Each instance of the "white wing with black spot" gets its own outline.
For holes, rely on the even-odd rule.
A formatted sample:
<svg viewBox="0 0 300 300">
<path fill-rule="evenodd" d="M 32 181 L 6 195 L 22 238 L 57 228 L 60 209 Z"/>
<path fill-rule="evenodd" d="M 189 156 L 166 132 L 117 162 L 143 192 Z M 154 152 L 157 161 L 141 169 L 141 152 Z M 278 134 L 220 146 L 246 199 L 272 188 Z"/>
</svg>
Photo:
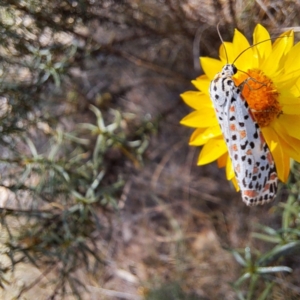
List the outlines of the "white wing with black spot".
<svg viewBox="0 0 300 300">
<path fill-rule="evenodd" d="M 232 77 L 237 71 L 234 65 L 227 64 L 223 67 L 222 71 L 215 76 L 210 85 L 210 96 L 213 102 L 217 117 L 226 142 L 238 184 L 242 194 L 243 201 L 248 205 L 257 205 L 266 203 L 272 201 L 276 195 L 278 182 L 275 164 L 270 151 L 264 139 L 260 129 L 252 114 L 247 102 L 243 98 L 240 90 L 233 82 Z"/>
</svg>

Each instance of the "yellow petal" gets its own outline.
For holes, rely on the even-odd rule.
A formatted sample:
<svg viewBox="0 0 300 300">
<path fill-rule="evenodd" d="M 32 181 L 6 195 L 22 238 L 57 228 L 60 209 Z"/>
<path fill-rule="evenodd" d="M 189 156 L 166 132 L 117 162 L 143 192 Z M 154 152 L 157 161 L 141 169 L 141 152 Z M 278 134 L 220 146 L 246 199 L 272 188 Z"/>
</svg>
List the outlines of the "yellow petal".
<svg viewBox="0 0 300 300">
<path fill-rule="evenodd" d="M 198 165 L 202 165 L 210 163 L 215 160 L 217 159 L 225 153 L 227 152 L 227 147 L 223 138 L 223 137 L 220 138 L 212 139 L 207 142 L 204 146 L 200 153 L 198 161 Z"/>
<path fill-rule="evenodd" d="M 233 177 L 231 180 L 233 184 L 233 185 L 238 193 L 239 189 L 240 191 L 240 189 L 238 185 L 236 177 Z"/>
<path fill-rule="evenodd" d="M 230 180 L 235 177 L 234 171 L 233 168 L 231 159 L 229 155 L 227 156 L 226 169 L 226 177 L 229 181 Z"/>
<path fill-rule="evenodd" d="M 207 108 L 200 111 L 195 111 L 189 114 L 180 121 L 180 124 L 190 127 L 199 128 L 214 126 L 218 124 L 218 123 L 214 110 L 212 109 Z"/>
<path fill-rule="evenodd" d="M 208 128 L 197 128 L 192 134 L 190 138 L 189 145 L 195 146 L 199 146 L 204 144 L 206 141 L 203 140 L 202 135 L 207 129 Z"/>
<path fill-rule="evenodd" d="M 226 176 L 227 180 L 231 180 L 236 190 L 237 191 L 241 190 L 240 189 L 237 182 L 232 165 L 232 162 L 228 154 L 227 158 L 226 171 Z"/>
<path fill-rule="evenodd" d="M 279 138 L 279 142 L 283 148 L 286 154 L 287 154 L 295 160 L 299 162 L 300 162 L 300 140 L 299 140 L 295 138 L 291 137 L 282 125 L 278 120 L 274 120 L 276 121 L 272 122 L 272 126 L 276 132 Z"/>
<path fill-rule="evenodd" d="M 271 78 L 272 78 L 278 69 L 280 69 L 280 61 L 283 56 L 286 52 L 291 46 L 290 42 L 292 41 L 293 43 L 293 38 L 287 36 L 283 34 L 276 40 L 273 46 L 272 52 L 266 59 L 261 66 L 261 69 L 264 70 L 264 73 Z"/>
<path fill-rule="evenodd" d="M 235 60 L 234 65 L 240 70 L 246 71 L 252 67 L 253 65 L 253 51 L 248 41 L 244 35 L 236 29 L 235 29 L 233 41 L 234 52 Z"/>
<path fill-rule="evenodd" d="M 205 108 L 209 108 L 213 109 L 213 105 L 212 102 L 208 96 L 202 92 L 198 91 L 188 91 L 180 95 L 185 103 L 196 110 L 201 110 Z"/>
<path fill-rule="evenodd" d="M 300 88 L 299 90 L 300 83 L 300 79 L 299 77 L 296 83 L 293 87 L 291 87 L 289 91 L 291 94 L 299 99 L 300 99 Z"/>
<path fill-rule="evenodd" d="M 280 97 L 279 100 L 280 104 L 284 106 L 284 105 L 299 104 L 300 102 L 300 98 L 297 96 L 295 96 L 289 93 L 285 93 L 285 91 L 281 91 Z"/>
<path fill-rule="evenodd" d="M 288 53 L 285 61 L 284 66 L 285 73 L 289 73 L 295 70 L 299 70 L 300 68 L 300 54 L 299 56 L 300 50 L 300 42 L 293 47 L 292 48 Z"/>
<path fill-rule="evenodd" d="M 219 51 L 219 55 L 223 65 L 226 64 L 231 63 L 235 60 L 233 48 L 233 43 L 227 42 L 223 42 L 225 43 L 221 44 Z"/>
<path fill-rule="evenodd" d="M 217 163 L 219 168 L 225 167 L 227 162 L 228 154 L 229 153 L 226 153 L 224 154 L 220 157 L 218 158 Z"/>
<path fill-rule="evenodd" d="M 278 120 L 288 134 L 289 135 L 295 138 L 300 140 L 300 116 L 298 115 L 283 115 L 285 114 L 281 115 L 279 120 Z M 299 112 L 300 114 L 300 111 Z"/>
<path fill-rule="evenodd" d="M 203 92 L 205 94 L 209 96 L 209 88 L 211 80 L 205 75 L 203 75 L 199 77 L 195 80 L 192 80 L 192 84 L 199 90 Z"/>
<path fill-rule="evenodd" d="M 223 65 L 221 61 L 219 60 L 208 57 L 201 57 L 200 60 L 201 65 L 203 69 L 203 70 L 209 79 L 212 80 L 215 76 L 217 73 L 221 71 Z"/>
<path fill-rule="evenodd" d="M 272 127 L 265 127 L 261 129 L 264 137 L 272 153 L 276 168 L 278 177 L 281 181 L 285 182 L 287 181 L 290 169 L 290 159 L 285 153 L 279 141 L 279 138 L 277 134 Z"/>
<path fill-rule="evenodd" d="M 274 50 L 278 47 L 282 48 L 283 49 L 283 53 L 282 57 L 287 53 L 290 51 L 294 44 L 294 33 L 292 29 L 281 34 L 276 40 L 273 45 L 273 50 Z"/>
<path fill-rule="evenodd" d="M 271 54 L 272 50 L 272 42 L 271 42 L 269 33 L 261 24 L 257 24 L 254 30 L 253 37 L 253 45 L 257 46 L 253 47 L 254 51 L 258 57 L 259 63 L 260 64 L 267 57 Z"/>
<path fill-rule="evenodd" d="M 277 143 L 273 142 L 272 145 L 273 148 L 272 155 L 275 162 L 278 177 L 283 183 L 287 182 L 290 171 L 290 156 L 285 153 L 283 148 L 280 143 L 280 142 Z"/>
<path fill-rule="evenodd" d="M 296 104 L 285 104 L 282 108 L 283 115 L 295 115 L 297 112 L 299 115 L 297 117 L 299 120 L 300 118 L 300 103 Z M 299 128 L 300 128 L 299 126 L 298 128 L 299 134 L 300 132 Z M 283 116 L 279 116 L 280 118 Z"/>
<path fill-rule="evenodd" d="M 213 126 L 205 129 L 201 128 L 198 129 L 194 131 L 190 139 L 189 145 L 195 146 L 199 146 L 204 144 L 208 142 L 207 141 L 213 138 L 220 137 L 222 136 L 222 133 L 219 125 L 215 126 Z"/>
<path fill-rule="evenodd" d="M 299 80 L 300 74 L 300 67 L 298 70 L 294 71 L 291 72 L 287 74 L 283 74 L 280 72 L 275 76 L 272 77 L 273 80 L 279 90 L 285 90 L 283 89 L 290 90 L 294 85 L 295 87 L 298 80 Z M 299 94 L 299 89 L 298 92 Z"/>
</svg>

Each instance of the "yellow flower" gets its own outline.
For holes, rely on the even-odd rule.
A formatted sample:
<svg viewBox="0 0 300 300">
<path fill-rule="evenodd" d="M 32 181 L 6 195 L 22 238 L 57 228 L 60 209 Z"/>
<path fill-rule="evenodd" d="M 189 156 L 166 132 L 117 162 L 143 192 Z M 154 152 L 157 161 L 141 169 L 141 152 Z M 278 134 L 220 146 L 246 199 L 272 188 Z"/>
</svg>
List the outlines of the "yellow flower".
<svg viewBox="0 0 300 300">
<path fill-rule="evenodd" d="M 253 47 L 251 47 L 245 36 L 236 29 L 232 43 L 226 42 L 220 46 L 220 60 L 207 57 L 200 57 L 201 64 L 205 74 L 192 81 L 195 86 L 199 91 L 187 91 L 181 95 L 185 103 L 196 110 L 181 120 L 181 124 L 191 127 L 196 128 L 190 139 L 190 145 L 203 147 L 198 159 L 198 165 L 203 165 L 217 160 L 218 167 L 226 167 L 226 175 L 228 180 L 232 180 L 237 190 L 238 188 L 226 145 L 209 95 L 209 86 L 216 73 L 220 72 L 223 66 L 228 63 L 234 63 L 238 70 L 233 78 L 237 87 L 250 77 L 246 84 L 242 84 L 242 93 L 249 105 L 260 127 L 274 159 L 279 179 L 286 183 L 290 170 L 290 157 L 300 163 L 300 43 L 294 44 L 294 31 L 288 31 L 284 33 L 272 44 L 268 31 L 262 25 L 257 25 L 253 34 Z"/>
</svg>

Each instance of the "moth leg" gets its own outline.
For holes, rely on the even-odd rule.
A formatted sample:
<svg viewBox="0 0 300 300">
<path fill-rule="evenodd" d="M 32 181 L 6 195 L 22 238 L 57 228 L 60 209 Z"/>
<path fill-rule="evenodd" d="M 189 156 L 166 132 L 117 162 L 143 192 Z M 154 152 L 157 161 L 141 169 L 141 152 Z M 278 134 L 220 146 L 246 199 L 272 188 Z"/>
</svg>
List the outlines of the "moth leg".
<svg viewBox="0 0 300 300">
<path fill-rule="evenodd" d="M 264 86 L 266 86 L 266 84 L 262 82 L 257 81 L 255 78 L 249 77 L 243 81 L 238 87 L 242 90 L 243 89 L 245 84 L 247 85 L 250 90 L 258 90 L 262 88 Z M 257 88 L 250 87 L 252 86 L 249 84 L 248 83 L 250 80 L 256 83 L 262 84 L 261 85 L 261 86 Z"/>
</svg>

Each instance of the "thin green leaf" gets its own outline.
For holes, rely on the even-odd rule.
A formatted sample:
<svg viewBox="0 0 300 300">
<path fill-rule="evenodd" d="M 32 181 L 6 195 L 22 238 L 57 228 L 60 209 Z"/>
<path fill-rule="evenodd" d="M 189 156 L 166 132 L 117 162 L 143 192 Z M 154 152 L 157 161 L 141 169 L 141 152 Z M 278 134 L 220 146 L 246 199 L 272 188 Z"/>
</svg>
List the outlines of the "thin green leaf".
<svg viewBox="0 0 300 300">
<path fill-rule="evenodd" d="M 267 226 L 259 224 L 255 224 L 257 225 L 255 227 L 259 229 L 260 229 L 266 233 L 270 235 L 277 235 L 277 231 L 274 228 Z"/>
<path fill-rule="evenodd" d="M 293 270 L 291 268 L 284 266 L 277 266 L 273 267 L 260 267 L 256 269 L 256 272 L 260 274 L 276 273 L 279 272 L 287 272 L 291 273 Z"/>
<path fill-rule="evenodd" d="M 293 242 L 283 245 L 279 245 L 275 247 L 271 250 L 263 255 L 258 259 L 258 264 L 261 265 L 265 265 L 273 261 L 274 261 L 283 256 L 286 256 L 300 249 L 300 241 L 296 241 L 298 242 Z"/>
<path fill-rule="evenodd" d="M 281 242 L 283 240 L 280 238 L 275 236 L 271 236 L 264 234 L 256 233 L 252 233 L 252 237 L 262 240 L 266 242 L 276 243 L 277 244 Z"/>
<path fill-rule="evenodd" d="M 233 250 L 231 251 L 234 257 L 239 264 L 243 266 L 246 266 L 247 264 L 243 257 L 237 252 L 237 251 Z"/>
<path fill-rule="evenodd" d="M 35 158 L 39 158 L 39 156 L 36 148 L 31 139 L 27 137 L 25 137 L 25 140 L 30 150 L 33 157 Z"/>
<path fill-rule="evenodd" d="M 252 299 L 252 295 L 253 295 L 256 289 L 257 279 L 258 281 L 259 276 L 257 274 L 253 274 L 251 277 L 250 283 L 247 296 L 247 300 L 251 300 Z"/>
<path fill-rule="evenodd" d="M 270 294 L 272 289 L 275 284 L 274 282 L 270 282 L 261 294 L 257 300 L 266 300 Z"/>
<path fill-rule="evenodd" d="M 247 272 L 241 276 L 234 284 L 234 286 L 238 287 L 239 286 L 246 280 L 250 278 L 251 276 L 252 275 L 248 272 Z"/>
</svg>

